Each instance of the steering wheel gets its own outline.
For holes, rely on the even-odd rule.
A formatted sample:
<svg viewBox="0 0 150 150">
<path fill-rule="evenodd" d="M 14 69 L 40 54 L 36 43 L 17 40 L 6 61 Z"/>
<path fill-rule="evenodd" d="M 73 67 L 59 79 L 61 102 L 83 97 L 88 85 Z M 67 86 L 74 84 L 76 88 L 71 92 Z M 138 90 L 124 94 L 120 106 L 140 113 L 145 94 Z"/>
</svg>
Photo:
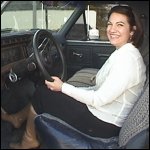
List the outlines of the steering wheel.
<svg viewBox="0 0 150 150">
<path fill-rule="evenodd" d="M 66 63 L 64 57 L 64 56 L 61 49 L 59 45 L 54 38 L 51 32 L 46 31 L 48 30 L 41 29 L 43 30 L 39 30 L 34 34 L 33 41 L 33 49 L 36 60 L 39 67 L 41 71 L 44 76 L 45 79 L 52 82 L 53 81 L 54 81 L 50 75 L 50 74 L 47 68 L 46 70 L 46 65 L 50 67 L 48 68 L 52 68 L 54 63 L 53 58 L 51 53 L 52 49 L 52 48 L 57 50 L 57 54 L 58 52 L 62 63 L 62 69 L 60 77 L 63 80 L 65 78 L 66 70 Z"/>
</svg>

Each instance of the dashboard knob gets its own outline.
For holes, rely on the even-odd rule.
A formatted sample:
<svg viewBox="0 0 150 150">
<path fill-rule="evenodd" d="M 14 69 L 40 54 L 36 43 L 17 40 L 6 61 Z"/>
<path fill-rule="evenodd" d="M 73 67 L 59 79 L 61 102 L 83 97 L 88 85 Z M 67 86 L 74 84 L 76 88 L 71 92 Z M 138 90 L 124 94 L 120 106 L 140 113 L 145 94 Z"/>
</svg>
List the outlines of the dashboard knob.
<svg viewBox="0 0 150 150">
<path fill-rule="evenodd" d="M 36 68 L 36 64 L 33 62 L 32 62 L 27 65 L 28 71 L 34 71 Z"/>
<path fill-rule="evenodd" d="M 13 72 L 11 71 L 9 74 L 9 78 L 12 83 L 13 81 L 13 83 L 17 81 L 18 79 L 17 75 Z"/>
</svg>

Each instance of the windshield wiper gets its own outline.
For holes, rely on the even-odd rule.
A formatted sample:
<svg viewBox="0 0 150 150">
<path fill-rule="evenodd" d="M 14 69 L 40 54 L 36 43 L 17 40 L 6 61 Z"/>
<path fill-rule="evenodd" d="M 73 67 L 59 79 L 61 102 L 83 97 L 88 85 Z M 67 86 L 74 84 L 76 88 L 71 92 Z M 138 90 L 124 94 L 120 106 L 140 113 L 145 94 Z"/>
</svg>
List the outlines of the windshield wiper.
<svg viewBox="0 0 150 150">
<path fill-rule="evenodd" d="M 3 28 L 5 29 L 1 29 L 1 33 L 4 32 L 9 32 L 14 31 L 14 32 L 18 30 L 11 28 Z"/>
</svg>

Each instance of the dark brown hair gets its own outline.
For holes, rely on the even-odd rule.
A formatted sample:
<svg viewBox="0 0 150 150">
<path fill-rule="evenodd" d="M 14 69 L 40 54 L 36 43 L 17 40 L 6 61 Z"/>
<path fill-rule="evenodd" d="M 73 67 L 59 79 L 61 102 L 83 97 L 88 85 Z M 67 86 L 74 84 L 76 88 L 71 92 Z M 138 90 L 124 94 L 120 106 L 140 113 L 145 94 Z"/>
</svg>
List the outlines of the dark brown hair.
<svg viewBox="0 0 150 150">
<path fill-rule="evenodd" d="M 133 11 L 131 7 L 127 6 L 117 5 L 119 6 L 116 6 L 112 7 L 109 13 L 108 14 L 108 20 L 109 18 L 112 13 L 117 13 L 122 14 L 126 16 L 127 16 L 130 27 L 131 32 L 133 29 L 134 31 L 134 32 L 133 36 L 131 40 L 132 40 L 133 45 L 135 45 L 135 47 L 139 48 L 142 44 L 144 35 L 143 32 L 143 30 L 141 22 L 139 18 L 135 12 Z M 136 26 L 136 30 L 134 30 L 133 26 Z"/>
</svg>

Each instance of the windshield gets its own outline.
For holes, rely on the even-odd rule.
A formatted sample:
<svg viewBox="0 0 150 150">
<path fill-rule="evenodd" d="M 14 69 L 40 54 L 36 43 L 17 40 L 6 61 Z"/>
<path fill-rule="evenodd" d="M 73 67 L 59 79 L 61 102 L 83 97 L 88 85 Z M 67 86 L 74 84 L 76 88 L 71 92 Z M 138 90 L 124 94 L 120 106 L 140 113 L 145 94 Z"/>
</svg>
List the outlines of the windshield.
<svg viewBox="0 0 150 150">
<path fill-rule="evenodd" d="M 1 15 L 1 32 L 9 32 L 22 31 L 36 29 L 48 29 L 54 31 L 59 31 L 69 18 L 72 14 L 75 8 L 69 1 L 22 1 L 11 1 L 7 6 L 4 11 Z M 45 3 L 48 2 L 50 3 Z"/>
</svg>

